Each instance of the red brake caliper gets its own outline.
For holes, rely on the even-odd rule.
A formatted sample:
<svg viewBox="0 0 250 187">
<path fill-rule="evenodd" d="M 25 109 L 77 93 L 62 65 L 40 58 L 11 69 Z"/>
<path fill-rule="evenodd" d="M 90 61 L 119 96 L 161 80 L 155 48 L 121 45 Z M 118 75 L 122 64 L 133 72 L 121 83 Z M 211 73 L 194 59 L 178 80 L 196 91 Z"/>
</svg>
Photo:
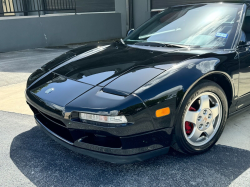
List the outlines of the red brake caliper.
<svg viewBox="0 0 250 187">
<path fill-rule="evenodd" d="M 192 133 L 194 126 L 193 124 L 187 121 L 185 123 L 185 130 L 187 135 L 190 135 Z M 189 111 L 196 111 L 196 109 L 192 107 L 191 108 L 190 106 Z"/>
</svg>

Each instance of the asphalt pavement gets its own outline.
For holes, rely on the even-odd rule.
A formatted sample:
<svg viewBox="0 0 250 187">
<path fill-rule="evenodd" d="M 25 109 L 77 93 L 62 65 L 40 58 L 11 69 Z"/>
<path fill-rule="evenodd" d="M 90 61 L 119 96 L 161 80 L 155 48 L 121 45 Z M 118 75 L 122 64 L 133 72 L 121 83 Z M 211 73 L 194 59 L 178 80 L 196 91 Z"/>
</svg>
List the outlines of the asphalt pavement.
<svg viewBox="0 0 250 187">
<path fill-rule="evenodd" d="M 66 46 L 61 48 L 50 48 L 27 50 L 15 52 L 0 53 L 0 140 L 1 144 L 0 149 L 0 186 L 8 187 L 17 186 L 91 186 L 203 186 L 250 186 L 250 110 L 229 119 L 224 132 L 217 145 L 205 154 L 193 156 L 187 156 L 171 150 L 169 154 L 158 157 L 139 163 L 119 165 L 97 160 L 86 156 L 75 153 L 63 147 L 54 141 L 41 131 L 36 125 L 31 112 L 26 105 L 24 97 L 24 92 L 26 79 L 33 71 L 41 66 L 45 63 L 70 49 Z"/>
</svg>

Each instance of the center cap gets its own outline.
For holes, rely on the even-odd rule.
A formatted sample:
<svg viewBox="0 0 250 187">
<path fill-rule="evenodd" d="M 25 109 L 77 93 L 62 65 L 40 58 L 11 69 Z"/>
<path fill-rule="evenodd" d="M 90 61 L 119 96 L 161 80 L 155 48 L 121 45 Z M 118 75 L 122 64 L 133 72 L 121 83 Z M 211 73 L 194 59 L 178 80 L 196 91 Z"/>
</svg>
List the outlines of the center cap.
<svg viewBox="0 0 250 187">
<path fill-rule="evenodd" d="M 212 123 L 213 118 L 212 111 L 209 109 L 204 109 L 199 113 L 196 123 L 197 127 L 200 131 L 204 131 L 209 128 Z"/>
</svg>

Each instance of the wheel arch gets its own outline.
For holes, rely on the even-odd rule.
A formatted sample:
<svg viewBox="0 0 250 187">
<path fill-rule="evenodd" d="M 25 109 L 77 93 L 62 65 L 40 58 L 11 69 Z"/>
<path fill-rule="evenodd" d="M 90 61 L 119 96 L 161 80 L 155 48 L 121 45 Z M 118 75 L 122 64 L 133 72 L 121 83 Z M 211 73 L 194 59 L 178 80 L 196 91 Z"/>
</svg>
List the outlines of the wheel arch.
<svg viewBox="0 0 250 187">
<path fill-rule="evenodd" d="M 216 83 L 221 86 L 226 95 L 228 103 L 228 107 L 229 109 L 232 104 L 235 96 L 235 89 L 234 84 L 231 78 L 227 73 L 219 71 L 212 71 L 202 76 L 190 85 L 181 99 L 177 107 L 176 114 L 178 114 L 182 104 L 190 91 L 198 84 L 203 80 L 210 80 Z M 175 118 L 175 116 L 172 120 L 172 124 L 174 127 Z"/>
<path fill-rule="evenodd" d="M 233 99 L 235 95 L 234 83 L 232 81 L 229 75 L 223 72 L 217 71 L 212 71 L 214 72 L 210 72 L 202 76 L 191 85 L 190 86 L 185 93 L 178 107 L 178 110 L 189 92 L 199 83 L 203 80 L 210 80 L 217 83 L 217 84 L 221 86 L 227 97 L 228 102 L 229 106 L 228 104 L 229 107 L 231 103 L 232 104 Z M 223 83 L 226 83 L 226 85 L 223 85 Z M 229 88 L 226 86 L 230 86 Z M 224 79 L 219 79 L 222 78 Z M 229 90 L 229 94 L 228 92 Z"/>
<path fill-rule="evenodd" d="M 214 82 L 218 84 L 222 88 L 226 95 L 228 103 L 228 105 L 229 109 L 231 105 L 232 105 L 235 92 L 233 83 L 232 82 L 228 77 L 228 75 L 223 73 L 213 73 L 209 75 L 208 75 L 201 79 L 198 83 L 202 80 L 209 80 Z"/>
</svg>

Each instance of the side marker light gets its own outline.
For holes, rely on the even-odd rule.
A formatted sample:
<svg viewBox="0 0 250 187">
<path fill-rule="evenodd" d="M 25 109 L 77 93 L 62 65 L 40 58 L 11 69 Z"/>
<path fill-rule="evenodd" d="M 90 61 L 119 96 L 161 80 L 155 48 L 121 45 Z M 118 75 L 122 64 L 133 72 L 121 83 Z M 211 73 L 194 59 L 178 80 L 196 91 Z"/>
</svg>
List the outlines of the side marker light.
<svg viewBox="0 0 250 187">
<path fill-rule="evenodd" d="M 161 117 L 166 116 L 170 114 L 170 109 L 168 106 L 167 108 L 163 108 L 156 111 L 156 117 Z"/>
</svg>

